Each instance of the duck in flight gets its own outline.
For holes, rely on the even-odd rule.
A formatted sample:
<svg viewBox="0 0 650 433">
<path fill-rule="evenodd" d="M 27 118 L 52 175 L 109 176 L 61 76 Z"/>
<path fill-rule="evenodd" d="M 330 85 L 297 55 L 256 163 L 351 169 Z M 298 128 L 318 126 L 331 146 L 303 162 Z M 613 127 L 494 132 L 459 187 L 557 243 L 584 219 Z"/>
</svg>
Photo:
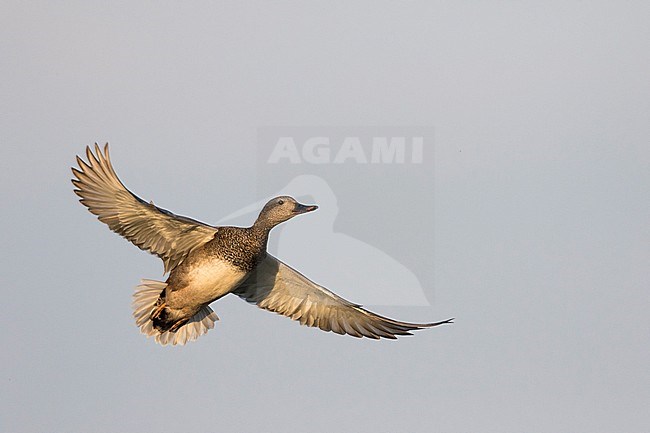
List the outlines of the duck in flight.
<svg viewBox="0 0 650 433">
<path fill-rule="evenodd" d="M 82 204 L 112 230 L 142 249 L 158 256 L 164 262 L 164 272 L 169 274 L 165 282 L 143 279 L 133 295 L 133 315 L 142 333 L 152 337 L 161 345 L 183 345 L 206 333 L 218 318 L 209 305 L 227 294 L 232 293 L 261 308 L 284 315 L 305 325 L 356 337 L 395 339 L 398 335 L 411 335 L 410 331 L 451 323 L 453 319 L 424 324 L 401 322 L 378 315 L 344 299 L 311 280 L 266 252 L 269 233 L 275 226 L 296 216 L 316 210 L 318 206 L 300 204 L 290 196 L 272 198 L 263 208 L 252 227 L 211 226 L 187 217 L 180 216 L 141 199 L 126 188 L 115 173 L 110 160 L 108 144 L 102 150 L 96 143 L 94 149 L 86 148 L 86 161 L 77 156 L 78 169 L 72 167 L 74 190 Z"/>
</svg>

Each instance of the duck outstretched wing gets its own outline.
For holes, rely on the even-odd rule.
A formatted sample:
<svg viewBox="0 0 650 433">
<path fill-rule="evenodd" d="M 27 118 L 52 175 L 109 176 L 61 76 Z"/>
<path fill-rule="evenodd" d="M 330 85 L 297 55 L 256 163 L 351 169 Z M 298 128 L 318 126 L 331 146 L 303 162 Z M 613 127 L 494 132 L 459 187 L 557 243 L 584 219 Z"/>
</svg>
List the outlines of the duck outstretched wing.
<svg viewBox="0 0 650 433">
<path fill-rule="evenodd" d="M 396 321 L 371 312 L 338 296 L 327 289 L 313 282 L 306 277 L 271 255 L 268 255 L 233 293 L 261 308 L 281 314 L 310 327 L 317 327 L 325 331 L 332 331 L 339 334 L 348 334 L 355 337 L 366 337 L 374 339 L 384 338 L 395 339 L 399 335 L 411 335 L 410 331 L 431 327 L 447 323 L 452 323 L 452 319 L 434 323 L 419 324 Z"/>
<path fill-rule="evenodd" d="M 71 168 L 75 177 L 72 182 L 76 188 L 74 192 L 80 197 L 80 202 L 112 230 L 142 249 L 160 257 L 164 263 L 166 273 L 182 262 L 191 251 L 211 240 L 217 232 L 217 228 L 192 219 L 174 214 L 167 210 L 146 202 L 128 190 L 119 179 L 111 164 L 107 143 L 102 151 L 96 143 L 93 152 L 90 146 L 86 147 L 87 163 L 77 155 L 79 169 Z"/>
</svg>

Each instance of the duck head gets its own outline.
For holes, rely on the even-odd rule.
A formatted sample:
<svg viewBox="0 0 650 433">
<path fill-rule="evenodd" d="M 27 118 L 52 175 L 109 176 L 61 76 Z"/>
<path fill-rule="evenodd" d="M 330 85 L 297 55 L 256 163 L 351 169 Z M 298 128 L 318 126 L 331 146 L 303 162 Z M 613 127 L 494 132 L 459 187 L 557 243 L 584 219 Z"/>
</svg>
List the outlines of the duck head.
<svg viewBox="0 0 650 433">
<path fill-rule="evenodd" d="M 272 199 L 263 207 L 255 223 L 256 226 L 261 226 L 269 230 L 277 225 L 298 215 L 316 210 L 319 207 L 315 205 L 304 205 L 297 202 L 293 197 L 287 196 L 280 196 Z"/>
</svg>

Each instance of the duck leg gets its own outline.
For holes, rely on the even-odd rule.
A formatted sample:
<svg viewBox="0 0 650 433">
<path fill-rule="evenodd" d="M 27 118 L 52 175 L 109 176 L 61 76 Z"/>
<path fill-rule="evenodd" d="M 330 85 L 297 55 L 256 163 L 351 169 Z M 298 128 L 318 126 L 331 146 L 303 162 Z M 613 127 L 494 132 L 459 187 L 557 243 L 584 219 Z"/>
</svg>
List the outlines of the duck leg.
<svg viewBox="0 0 650 433">
<path fill-rule="evenodd" d="M 190 319 L 182 319 L 178 321 L 171 326 L 168 331 L 171 332 L 175 332 L 181 327 L 186 324 L 189 320 Z"/>
<path fill-rule="evenodd" d="M 159 298 L 156 304 L 156 308 L 151 313 L 150 317 L 152 320 L 155 319 L 159 318 L 160 315 L 162 311 L 166 306 L 166 303 Z"/>
</svg>

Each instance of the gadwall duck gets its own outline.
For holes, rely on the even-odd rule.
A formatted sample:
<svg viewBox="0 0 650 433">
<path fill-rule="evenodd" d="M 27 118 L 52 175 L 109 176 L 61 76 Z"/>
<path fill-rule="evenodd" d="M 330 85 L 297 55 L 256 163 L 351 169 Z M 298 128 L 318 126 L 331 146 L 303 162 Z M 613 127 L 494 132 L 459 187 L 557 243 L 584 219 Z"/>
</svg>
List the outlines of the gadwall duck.
<svg viewBox="0 0 650 433">
<path fill-rule="evenodd" d="M 183 345 L 206 333 L 218 318 L 209 305 L 230 292 L 257 306 L 286 316 L 305 325 L 356 337 L 395 339 L 399 335 L 410 335 L 410 331 L 451 323 L 453 319 L 423 324 L 401 322 L 380 316 L 344 299 L 309 279 L 266 252 L 269 233 L 273 227 L 296 216 L 316 210 L 318 206 L 301 204 L 289 196 L 276 197 L 266 203 L 252 227 L 211 226 L 187 217 L 180 216 L 141 199 L 127 189 L 118 178 L 110 162 L 108 143 L 102 151 L 96 143 L 94 149 L 86 148 L 87 163 L 77 155 L 79 169 L 73 168 L 75 192 L 81 198 L 80 202 L 112 230 L 142 249 L 158 256 L 163 261 L 165 274 L 169 274 L 165 282 L 143 279 L 134 294 L 133 314 L 140 331 L 162 345 Z"/>
</svg>

